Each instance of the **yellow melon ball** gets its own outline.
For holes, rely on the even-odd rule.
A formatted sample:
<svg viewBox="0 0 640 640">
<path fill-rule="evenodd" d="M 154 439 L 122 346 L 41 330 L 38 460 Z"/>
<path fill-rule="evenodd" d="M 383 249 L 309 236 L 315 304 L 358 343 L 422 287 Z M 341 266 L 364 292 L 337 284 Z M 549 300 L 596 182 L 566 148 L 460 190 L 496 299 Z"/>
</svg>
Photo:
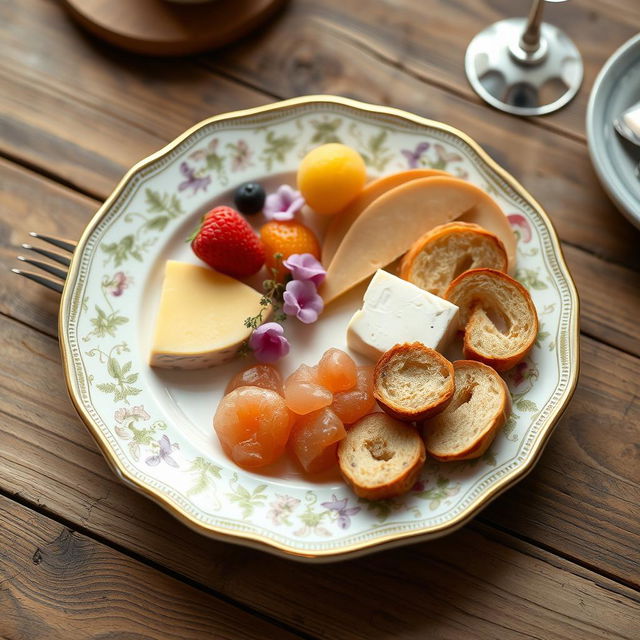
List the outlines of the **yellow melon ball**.
<svg viewBox="0 0 640 640">
<path fill-rule="evenodd" d="M 318 213 L 324 215 L 332 215 L 338 213 L 358 195 L 364 187 L 366 179 L 366 167 L 364 161 L 359 153 L 353 149 L 345 145 L 337 143 L 329 143 L 316 148 L 309 152 L 303 159 L 298 169 L 297 180 L 298 187 L 309 206 Z"/>
</svg>

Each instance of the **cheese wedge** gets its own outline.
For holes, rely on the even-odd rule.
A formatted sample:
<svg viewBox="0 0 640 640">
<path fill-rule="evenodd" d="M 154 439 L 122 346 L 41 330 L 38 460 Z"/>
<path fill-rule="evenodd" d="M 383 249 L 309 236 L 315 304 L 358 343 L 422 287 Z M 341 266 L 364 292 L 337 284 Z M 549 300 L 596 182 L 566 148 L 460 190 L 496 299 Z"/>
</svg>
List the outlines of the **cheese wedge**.
<svg viewBox="0 0 640 640">
<path fill-rule="evenodd" d="M 244 320 L 259 313 L 261 294 L 244 283 L 205 267 L 169 260 L 166 264 L 160 304 L 149 362 L 151 366 L 164 368 L 197 369 L 221 364 L 233 358 L 242 342 L 249 337 L 251 330 L 244 326 Z"/>
<path fill-rule="evenodd" d="M 419 342 L 437 351 L 443 351 L 457 331 L 458 307 L 450 302 L 428 292 L 407 281 L 382 270 L 377 270 L 364 295 L 362 309 L 356 311 L 347 328 L 347 343 L 350 348 L 373 360 L 377 360 L 396 344 L 408 342 Z"/>
<path fill-rule="evenodd" d="M 330 302 L 406 252 L 416 239 L 435 226 L 446 223 L 473 209 L 477 220 L 490 220 L 495 217 L 504 215 L 496 203 L 481 189 L 465 181 L 449 177 L 431 177 L 413 180 L 389 190 L 371 203 L 355 220 L 345 235 L 327 271 L 327 277 L 320 291 L 326 305 Z"/>
<path fill-rule="evenodd" d="M 344 236 L 356 218 L 377 198 L 391 189 L 407 182 L 421 178 L 451 175 L 443 171 L 428 169 L 412 169 L 381 177 L 367 184 L 355 200 L 350 203 L 345 209 L 333 217 L 324 237 L 322 248 L 322 265 L 329 266 Z"/>
</svg>

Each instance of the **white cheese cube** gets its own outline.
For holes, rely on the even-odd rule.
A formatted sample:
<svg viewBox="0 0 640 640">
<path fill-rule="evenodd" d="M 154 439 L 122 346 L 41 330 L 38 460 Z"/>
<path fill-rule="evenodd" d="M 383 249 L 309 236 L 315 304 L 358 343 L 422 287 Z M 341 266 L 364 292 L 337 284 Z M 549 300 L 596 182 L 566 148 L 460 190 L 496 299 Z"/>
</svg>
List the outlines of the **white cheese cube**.
<svg viewBox="0 0 640 640">
<path fill-rule="evenodd" d="M 458 307 L 451 303 L 383 270 L 377 270 L 364 295 L 363 307 L 354 314 L 347 328 L 347 343 L 350 348 L 374 360 L 378 359 L 383 353 L 398 343 L 411 342 L 420 342 L 438 351 L 442 351 L 456 332 Z"/>
</svg>

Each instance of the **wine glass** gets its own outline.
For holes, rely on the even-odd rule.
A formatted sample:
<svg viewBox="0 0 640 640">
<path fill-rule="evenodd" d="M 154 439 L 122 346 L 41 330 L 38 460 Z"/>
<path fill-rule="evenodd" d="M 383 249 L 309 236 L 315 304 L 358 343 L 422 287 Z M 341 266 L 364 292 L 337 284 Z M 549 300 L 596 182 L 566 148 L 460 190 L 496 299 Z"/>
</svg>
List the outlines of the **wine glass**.
<svg viewBox="0 0 640 640">
<path fill-rule="evenodd" d="M 465 68 L 468 80 L 476 92 L 488 103 L 500 110 L 517 115 L 530 116 L 548 114 L 564 106 L 576 95 L 583 78 L 583 65 L 581 56 L 576 46 L 561 29 L 542 21 L 544 0 L 533 0 L 528 18 L 509 18 L 494 23 L 475 36 L 467 48 L 465 59 Z M 565 0 L 546 0 L 556 2 Z"/>
</svg>

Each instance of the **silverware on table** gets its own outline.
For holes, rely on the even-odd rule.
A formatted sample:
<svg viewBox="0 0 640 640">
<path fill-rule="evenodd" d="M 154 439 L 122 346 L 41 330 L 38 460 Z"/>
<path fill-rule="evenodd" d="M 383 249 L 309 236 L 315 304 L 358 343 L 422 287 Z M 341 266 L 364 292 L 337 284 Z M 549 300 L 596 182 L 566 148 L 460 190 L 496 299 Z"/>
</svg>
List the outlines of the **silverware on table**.
<svg viewBox="0 0 640 640">
<path fill-rule="evenodd" d="M 17 259 L 38 268 L 55 277 L 53 278 L 36 272 L 13 268 L 11 271 L 61 294 L 71 260 L 70 256 L 77 246 L 73 242 L 55 237 L 34 232 L 30 232 L 30 236 L 48 243 L 64 251 L 69 255 L 25 243 L 20 246 L 25 249 L 47 258 L 63 266 L 62 268 L 49 263 L 19 255 Z"/>
<path fill-rule="evenodd" d="M 617 132 L 623 137 L 634 144 L 640 146 L 640 102 L 638 102 L 624 111 L 624 112 L 613 121 L 613 125 Z"/>
</svg>

